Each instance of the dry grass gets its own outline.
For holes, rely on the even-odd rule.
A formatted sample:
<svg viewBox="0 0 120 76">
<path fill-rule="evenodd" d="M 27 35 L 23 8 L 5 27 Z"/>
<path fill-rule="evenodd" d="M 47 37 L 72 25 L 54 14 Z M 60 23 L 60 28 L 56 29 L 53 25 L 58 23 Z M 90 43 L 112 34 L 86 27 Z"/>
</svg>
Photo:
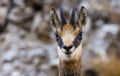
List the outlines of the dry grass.
<svg viewBox="0 0 120 76">
<path fill-rule="evenodd" d="M 108 62 L 105 63 L 103 62 L 100 63 L 95 66 L 96 69 L 100 75 L 98 76 L 120 76 L 120 61 L 118 61 L 118 60 L 114 58 L 112 59 Z"/>
</svg>

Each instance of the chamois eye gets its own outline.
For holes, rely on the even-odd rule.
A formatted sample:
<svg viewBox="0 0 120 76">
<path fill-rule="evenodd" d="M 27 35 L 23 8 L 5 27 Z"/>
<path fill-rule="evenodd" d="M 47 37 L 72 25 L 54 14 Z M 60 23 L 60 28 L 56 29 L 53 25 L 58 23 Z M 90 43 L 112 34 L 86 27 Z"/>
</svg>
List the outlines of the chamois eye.
<svg viewBox="0 0 120 76">
<path fill-rule="evenodd" d="M 59 38 L 59 36 L 57 32 L 55 33 L 56 39 L 57 41 Z"/>
<path fill-rule="evenodd" d="M 81 41 L 82 37 L 82 33 L 84 32 L 79 32 L 78 36 L 78 40 L 79 38 Z"/>
</svg>

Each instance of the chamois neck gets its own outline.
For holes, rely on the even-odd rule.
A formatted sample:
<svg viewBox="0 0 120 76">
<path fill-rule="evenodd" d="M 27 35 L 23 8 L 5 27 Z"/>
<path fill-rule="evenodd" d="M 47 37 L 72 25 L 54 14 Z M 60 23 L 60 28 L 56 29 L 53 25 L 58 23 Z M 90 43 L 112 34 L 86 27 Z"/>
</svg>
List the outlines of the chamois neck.
<svg viewBox="0 0 120 76">
<path fill-rule="evenodd" d="M 66 62 L 60 61 L 59 72 L 59 76 L 81 76 L 81 59 L 80 59 L 77 61 Z"/>
</svg>

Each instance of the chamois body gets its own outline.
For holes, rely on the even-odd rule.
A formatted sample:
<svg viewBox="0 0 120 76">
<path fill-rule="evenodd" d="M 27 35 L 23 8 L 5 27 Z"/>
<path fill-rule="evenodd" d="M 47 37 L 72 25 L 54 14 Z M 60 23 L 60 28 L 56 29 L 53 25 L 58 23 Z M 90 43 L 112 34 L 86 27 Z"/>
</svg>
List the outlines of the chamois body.
<svg viewBox="0 0 120 76">
<path fill-rule="evenodd" d="M 58 44 L 58 49 L 59 63 L 60 61 L 59 66 L 59 76 L 81 76 L 81 62 L 82 46 L 82 35 L 84 27 L 86 23 L 86 19 L 87 15 L 86 9 L 82 6 L 80 11 L 78 12 L 76 8 L 73 8 L 71 16 L 70 21 L 66 21 L 64 15 L 62 11 L 62 9 L 60 9 L 60 13 L 61 21 L 59 20 L 55 10 L 54 8 L 51 9 L 50 14 L 51 21 L 53 26 L 56 38 L 56 40 Z"/>
</svg>

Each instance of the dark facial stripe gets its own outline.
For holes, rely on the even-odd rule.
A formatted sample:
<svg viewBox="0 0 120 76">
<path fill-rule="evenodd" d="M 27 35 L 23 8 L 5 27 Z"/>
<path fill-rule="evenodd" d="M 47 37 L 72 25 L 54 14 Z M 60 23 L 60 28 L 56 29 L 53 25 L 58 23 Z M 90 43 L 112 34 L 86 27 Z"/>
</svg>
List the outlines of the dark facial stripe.
<svg viewBox="0 0 120 76">
<path fill-rule="evenodd" d="M 59 33 L 55 32 L 56 40 L 60 48 L 62 48 L 63 44 L 63 42 L 61 38 L 58 34 Z"/>
<path fill-rule="evenodd" d="M 78 35 L 73 42 L 73 44 L 75 47 L 76 48 L 79 46 L 82 40 L 82 31 L 80 31 Z"/>
<path fill-rule="evenodd" d="M 82 33 L 84 32 L 80 31 L 78 35 L 73 42 L 74 47 L 77 48 L 80 44 L 82 40 Z M 61 49 L 63 46 L 63 42 L 60 36 L 59 36 L 57 32 L 55 32 L 56 39 L 57 43 Z"/>
</svg>

